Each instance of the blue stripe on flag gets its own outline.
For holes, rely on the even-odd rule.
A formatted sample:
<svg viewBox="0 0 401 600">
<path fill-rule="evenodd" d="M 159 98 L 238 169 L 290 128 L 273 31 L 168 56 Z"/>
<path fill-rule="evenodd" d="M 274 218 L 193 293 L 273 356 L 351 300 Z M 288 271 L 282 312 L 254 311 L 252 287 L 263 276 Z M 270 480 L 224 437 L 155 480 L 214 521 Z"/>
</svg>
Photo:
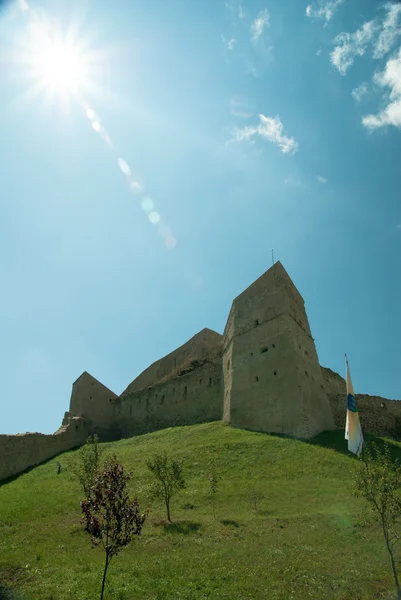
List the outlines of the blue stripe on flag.
<svg viewBox="0 0 401 600">
<path fill-rule="evenodd" d="M 357 412 L 356 401 L 355 397 L 351 394 L 348 394 L 347 399 L 347 404 L 348 410 L 349 410 L 353 412 Z"/>
</svg>

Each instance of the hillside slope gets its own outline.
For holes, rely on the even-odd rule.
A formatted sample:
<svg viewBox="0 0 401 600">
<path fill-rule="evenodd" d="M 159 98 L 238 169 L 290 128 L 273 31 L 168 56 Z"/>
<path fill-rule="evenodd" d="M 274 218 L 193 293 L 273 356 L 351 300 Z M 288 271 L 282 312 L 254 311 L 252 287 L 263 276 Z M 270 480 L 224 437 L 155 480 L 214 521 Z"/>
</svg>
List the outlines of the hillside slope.
<svg viewBox="0 0 401 600">
<path fill-rule="evenodd" d="M 365 502 L 352 496 L 350 479 L 359 462 L 347 451 L 343 431 L 327 432 L 308 442 L 232 428 L 221 423 L 209 423 L 195 426 L 175 428 L 103 445 L 106 454 L 116 453 L 125 466 L 134 471 L 131 487 L 147 507 L 146 487 L 150 480 L 145 461 L 155 452 L 164 450 L 185 460 L 188 487 L 172 503 L 173 526 L 166 524 L 162 505 L 154 504 L 142 535 L 110 565 L 107 588 L 107 600 L 196 600 L 225 598 L 231 600 L 272 599 L 356 600 L 392 597 L 393 581 L 380 527 L 371 524 L 370 512 Z M 68 452 L 0 486 L 0 586 L 16 589 L 15 598 L 30 600 L 93 600 L 98 598 L 104 557 L 100 549 L 91 549 L 90 541 L 79 522 L 80 488 L 72 478 L 69 466 L 75 452 Z M 213 519 L 208 483 L 209 461 L 212 454 L 216 456 L 222 478 L 216 506 L 216 520 Z M 255 510 L 250 499 L 252 489 L 263 494 Z M 391 441 L 394 453 L 400 456 L 400 445 Z M 57 461 L 62 464 L 61 474 L 57 475 Z"/>
</svg>

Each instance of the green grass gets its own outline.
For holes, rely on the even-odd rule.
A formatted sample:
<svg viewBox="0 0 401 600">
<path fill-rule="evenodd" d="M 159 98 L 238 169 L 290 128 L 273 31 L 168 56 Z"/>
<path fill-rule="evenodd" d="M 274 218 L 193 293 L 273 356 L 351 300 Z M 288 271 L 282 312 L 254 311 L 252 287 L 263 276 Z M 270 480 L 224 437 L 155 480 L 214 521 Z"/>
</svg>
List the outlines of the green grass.
<svg viewBox="0 0 401 600">
<path fill-rule="evenodd" d="M 141 536 L 111 562 L 107 582 L 106 600 L 184 600 L 223 599 L 237 600 L 268 599 L 362 600 L 393 598 L 393 579 L 381 529 L 372 519 L 370 508 L 364 500 L 353 498 L 350 480 L 359 463 L 347 450 L 343 431 L 323 433 L 310 442 L 235 429 L 220 423 L 210 423 L 196 426 L 173 428 L 104 445 L 105 455 L 115 453 L 126 467 L 134 472 L 130 487 L 150 513 Z M 80 521 L 79 501 L 82 495 L 78 484 L 73 480 L 69 466 L 75 452 L 68 452 L 0 486 L 0 588 L 15 590 L 10 598 L 32 600 L 99 600 L 104 555 L 100 549 L 93 549 Z M 163 505 L 147 503 L 146 488 L 151 476 L 146 466 L 146 458 L 162 450 L 184 459 L 188 487 L 172 501 L 173 526 L 166 523 Z M 207 478 L 209 457 L 212 452 L 218 454 L 219 471 L 222 477 L 216 503 L 216 517 L 214 521 Z M 250 487 L 264 493 L 256 512 L 249 501 Z M 394 455 L 401 456 L 400 443 L 391 442 Z M 57 476 L 57 460 L 63 467 Z"/>
</svg>

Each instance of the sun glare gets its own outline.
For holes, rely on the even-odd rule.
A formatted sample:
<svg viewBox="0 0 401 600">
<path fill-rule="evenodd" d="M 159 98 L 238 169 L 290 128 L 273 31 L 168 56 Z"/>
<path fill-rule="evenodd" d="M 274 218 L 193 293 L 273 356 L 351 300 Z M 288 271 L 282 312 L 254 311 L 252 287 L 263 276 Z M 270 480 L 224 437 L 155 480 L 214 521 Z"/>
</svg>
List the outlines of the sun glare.
<svg viewBox="0 0 401 600">
<path fill-rule="evenodd" d="M 35 75 L 45 88 L 49 87 L 67 91 L 78 91 L 79 87 L 83 84 L 84 75 L 82 61 L 77 50 L 73 47 L 62 43 L 51 43 L 46 50 L 38 53 L 34 60 L 34 65 Z"/>
<path fill-rule="evenodd" d="M 43 94 L 45 100 L 52 101 L 58 97 L 64 109 L 70 110 L 72 100 L 83 106 L 88 95 L 92 96 L 101 92 L 101 87 L 99 83 L 99 74 L 101 79 L 107 57 L 106 49 L 96 49 L 93 45 L 94 39 L 90 29 L 84 27 L 82 22 L 61 23 L 55 19 L 48 19 L 42 11 L 30 12 L 28 22 L 18 40 L 19 50 L 15 57 L 23 68 L 26 79 L 31 84 L 25 91 L 21 100 L 30 101 Z"/>
<path fill-rule="evenodd" d="M 45 51 L 41 51 L 34 59 L 35 65 L 35 69 L 39 78 L 43 81 L 44 86 L 48 86 L 65 89 L 71 91 L 78 88 L 84 77 L 82 60 L 77 49 L 70 45 L 60 42 L 49 44 Z"/>
</svg>

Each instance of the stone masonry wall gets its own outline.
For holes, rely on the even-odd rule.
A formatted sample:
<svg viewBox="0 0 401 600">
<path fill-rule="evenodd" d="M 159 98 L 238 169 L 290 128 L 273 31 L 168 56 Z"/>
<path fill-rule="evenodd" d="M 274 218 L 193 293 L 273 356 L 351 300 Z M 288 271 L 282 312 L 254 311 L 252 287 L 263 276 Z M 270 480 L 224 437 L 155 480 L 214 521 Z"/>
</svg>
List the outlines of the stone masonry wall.
<svg viewBox="0 0 401 600">
<path fill-rule="evenodd" d="M 101 441 L 108 441 L 116 438 L 114 408 L 114 403 L 118 396 L 91 375 L 85 371 L 73 384 L 70 402 L 70 412 L 75 416 L 84 418 L 88 424 L 90 434 L 98 434 Z"/>
<path fill-rule="evenodd" d="M 357 407 L 358 407 L 362 431 L 374 435 L 392 438 L 397 440 L 401 440 L 401 401 L 397 400 L 390 400 L 380 397 L 363 394 L 356 394 Z M 346 382 L 341 376 L 330 369 L 321 367 L 325 386 L 331 407 L 336 428 L 339 429 L 345 429 L 346 415 Z"/>
<path fill-rule="evenodd" d="M 11 435 L 0 435 L 0 481 L 22 472 L 28 468 L 37 465 L 62 452 L 84 444 L 88 435 L 86 422 L 83 419 L 75 417 L 65 417 L 63 424 L 58 431 L 51 435 L 47 435 L 39 433 L 31 433 Z"/>
<path fill-rule="evenodd" d="M 203 422 L 220 420 L 222 416 L 222 396 L 221 365 L 207 362 L 201 364 L 195 360 L 195 366 L 190 366 L 178 376 L 167 381 L 148 388 L 124 395 L 116 403 L 116 416 L 121 436 L 125 438 L 173 426 L 194 424 Z"/>
<path fill-rule="evenodd" d="M 122 395 L 135 392 L 159 383 L 163 383 L 176 376 L 179 372 L 188 367 L 191 362 L 198 360 L 219 363 L 220 361 L 222 342 L 222 336 L 215 331 L 205 328 L 199 332 L 184 344 L 167 355 L 155 362 L 142 372 L 125 390 Z"/>
</svg>

